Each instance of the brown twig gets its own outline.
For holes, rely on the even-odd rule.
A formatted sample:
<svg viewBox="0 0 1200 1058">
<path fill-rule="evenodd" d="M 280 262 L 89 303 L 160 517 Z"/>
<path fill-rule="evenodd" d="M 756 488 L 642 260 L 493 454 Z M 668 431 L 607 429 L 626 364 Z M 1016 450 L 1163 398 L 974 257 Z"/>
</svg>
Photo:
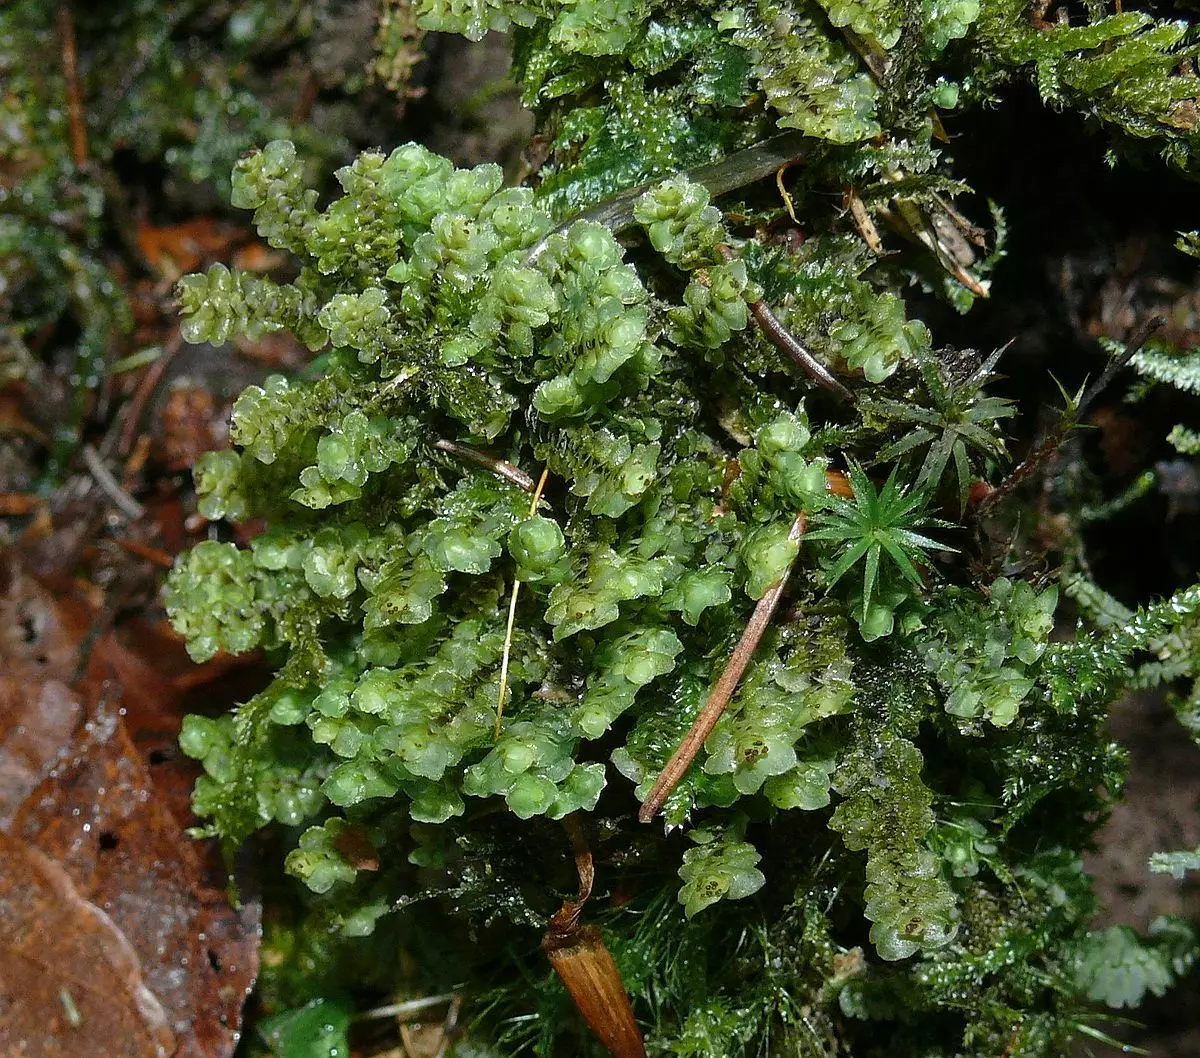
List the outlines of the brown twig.
<svg viewBox="0 0 1200 1058">
<path fill-rule="evenodd" d="M 774 314 L 763 300 L 748 303 L 748 307 L 765 336 L 778 348 L 787 354 L 815 381 L 842 399 L 854 403 L 854 397 L 850 390 L 846 387 L 799 342 Z"/>
<path fill-rule="evenodd" d="M 497 476 L 530 494 L 534 493 L 536 486 L 534 479 L 524 471 L 510 463 L 496 458 L 478 450 L 446 439 L 440 439 L 433 444 L 435 448 L 489 470 Z"/>
<path fill-rule="evenodd" d="M 75 165 L 81 168 L 88 160 L 87 136 L 78 81 L 76 35 L 70 3 L 65 0 L 58 5 L 57 14 L 62 46 L 62 61 L 68 108 L 72 154 Z"/>
<path fill-rule="evenodd" d="M 120 538 L 113 538 L 114 543 L 123 550 L 163 568 L 170 569 L 174 567 L 174 558 L 166 552 L 135 540 Z"/>
<path fill-rule="evenodd" d="M 811 354 L 775 315 L 763 300 L 746 303 L 760 329 L 769 341 L 793 360 L 810 378 L 842 399 L 854 403 L 854 396 L 826 367 L 814 358 Z M 727 245 L 721 245 L 718 250 L 726 262 L 733 260 L 733 252 Z"/>
<path fill-rule="evenodd" d="M 131 451 L 138 432 L 139 425 L 145 406 L 161 382 L 167 367 L 180 350 L 183 343 L 182 335 L 177 325 L 163 345 L 162 353 L 147 368 L 127 406 L 121 432 L 118 449 L 119 455 L 128 456 Z"/>
<path fill-rule="evenodd" d="M 1084 393 L 1075 408 L 1065 411 L 1050 434 L 1011 471 L 1005 479 L 980 500 L 976 508 L 977 517 L 985 515 L 1001 500 L 1009 495 L 1049 460 L 1084 416 L 1094 401 L 1120 371 L 1125 368 L 1153 334 L 1167 322 L 1164 317 L 1155 315 L 1133 332 L 1122 355 L 1112 360 L 1099 377 Z"/>
<path fill-rule="evenodd" d="M 0 493 L 0 516 L 4 517 L 29 515 L 41 507 L 47 506 L 48 502 L 45 498 L 33 494 L 17 493 Z"/>
<path fill-rule="evenodd" d="M 1098 379 L 1085 392 L 1079 403 L 1075 413 L 1076 420 L 1082 419 L 1094 401 L 1120 371 L 1124 369 L 1139 352 L 1152 335 L 1168 322 L 1163 315 L 1153 315 L 1132 333 L 1122 355 L 1110 361 Z"/>
<path fill-rule="evenodd" d="M 759 600 L 741 637 L 712 691 L 691 727 L 658 777 L 652 789 L 639 810 L 639 821 L 648 823 L 660 809 L 689 768 L 693 760 L 725 710 L 760 640 L 780 603 L 794 564 L 794 559 L 777 583 L 768 589 Z M 796 518 L 789 533 L 789 541 L 800 542 L 807 528 L 807 517 L 802 511 Z"/>
<path fill-rule="evenodd" d="M 145 512 L 144 507 L 136 500 L 123 490 L 121 486 L 104 465 L 93 446 L 85 444 L 81 450 L 81 455 L 92 477 L 101 489 L 126 516 L 133 520 L 141 519 Z"/>
</svg>

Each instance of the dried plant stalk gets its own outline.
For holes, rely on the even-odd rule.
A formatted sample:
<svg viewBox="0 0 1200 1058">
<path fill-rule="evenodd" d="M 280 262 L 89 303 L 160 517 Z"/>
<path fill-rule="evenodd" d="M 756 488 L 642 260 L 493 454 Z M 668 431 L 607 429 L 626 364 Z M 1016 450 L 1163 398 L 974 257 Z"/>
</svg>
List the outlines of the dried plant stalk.
<svg viewBox="0 0 1200 1058">
<path fill-rule="evenodd" d="M 648 823 L 660 809 L 685 773 L 726 708 L 761 638 L 777 609 L 789 579 L 793 563 L 785 571 L 780 580 L 766 591 L 758 602 L 744 631 L 725 668 L 692 726 L 662 771 L 639 811 L 639 821 Z M 802 512 L 797 515 L 789 534 L 789 540 L 799 542 L 807 529 L 807 516 Z"/>
<path fill-rule="evenodd" d="M 645 1058 L 644 1041 L 634 1018 L 629 998 L 618 968 L 598 929 L 578 924 L 583 908 L 591 894 L 594 875 L 593 860 L 577 816 L 572 815 L 563 820 L 573 845 L 580 888 L 578 899 L 565 901 L 552 920 L 541 944 L 553 968 L 592 1031 L 615 1058 Z"/>
</svg>

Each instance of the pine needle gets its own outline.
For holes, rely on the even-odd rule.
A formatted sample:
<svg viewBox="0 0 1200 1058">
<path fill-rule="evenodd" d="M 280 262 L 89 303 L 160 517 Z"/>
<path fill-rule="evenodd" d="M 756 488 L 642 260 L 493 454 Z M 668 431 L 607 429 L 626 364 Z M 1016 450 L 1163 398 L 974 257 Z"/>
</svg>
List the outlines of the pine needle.
<svg viewBox="0 0 1200 1058">
<path fill-rule="evenodd" d="M 520 581 L 514 579 L 510 600 L 502 658 L 494 734 L 494 740 L 499 740 L 504 708 L 508 687 L 508 674 Z M 542 472 L 533 494 L 529 512 L 530 517 L 536 515 L 539 502 L 548 477 L 548 466 Z"/>
</svg>

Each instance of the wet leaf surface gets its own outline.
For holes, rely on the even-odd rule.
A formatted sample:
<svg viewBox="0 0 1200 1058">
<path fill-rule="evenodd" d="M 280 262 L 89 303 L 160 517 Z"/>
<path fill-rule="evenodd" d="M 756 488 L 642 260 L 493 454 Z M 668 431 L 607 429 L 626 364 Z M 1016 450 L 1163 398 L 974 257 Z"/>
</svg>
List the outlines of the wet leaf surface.
<svg viewBox="0 0 1200 1058">
<path fill-rule="evenodd" d="M 180 1058 L 225 1058 L 238 1042 L 242 1006 L 258 972 L 259 908 L 252 900 L 237 911 L 229 904 L 219 849 L 186 836 L 194 765 L 180 756 L 175 744 L 185 699 L 208 692 L 232 667 L 222 660 L 203 669 L 190 666 L 175 638 L 149 622 L 133 622 L 117 631 L 107 630 L 103 611 L 65 582 L 56 590 L 10 561 L 5 564 L 0 619 L 0 833 L 5 854 L 0 862 L 0 934 L 9 948 L 0 959 L 0 1053 L 78 1054 L 103 1037 L 106 1055 L 176 1054 Z"/>
<path fill-rule="evenodd" d="M 127 939 L 111 918 L 80 894 L 65 871 L 34 847 L 0 832 L 3 868 L 0 872 L 0 1030 L 0 1049 L 6 1054 L 48 1055 L 93 1053 L 100 1040 L 110 1058 L 136 1058 L 171 1055 L 177 1044 L 161 1004 L 145 984 L 142 968 Z"/>
</svg>

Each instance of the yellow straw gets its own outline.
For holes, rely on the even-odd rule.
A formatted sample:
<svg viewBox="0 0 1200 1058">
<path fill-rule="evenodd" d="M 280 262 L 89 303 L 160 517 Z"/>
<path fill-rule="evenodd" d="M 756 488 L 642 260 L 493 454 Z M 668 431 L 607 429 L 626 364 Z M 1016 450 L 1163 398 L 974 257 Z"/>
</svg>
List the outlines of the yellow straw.
<svg viewBox="0 0 1200 1058">
<path fill-rule="evenodd" d="M 508 673 L 520 581 L 514 579 L 510 600 L 500 676 L 500 682 L 494 732 L 494 739 L 499 739 L 504 707 L 508 686 Z M 530 518 L 536 514 L 540 498 L 548 477 L 548 467 L 543 469 L 532 498 L 529 514 Z"/>
</svg>

